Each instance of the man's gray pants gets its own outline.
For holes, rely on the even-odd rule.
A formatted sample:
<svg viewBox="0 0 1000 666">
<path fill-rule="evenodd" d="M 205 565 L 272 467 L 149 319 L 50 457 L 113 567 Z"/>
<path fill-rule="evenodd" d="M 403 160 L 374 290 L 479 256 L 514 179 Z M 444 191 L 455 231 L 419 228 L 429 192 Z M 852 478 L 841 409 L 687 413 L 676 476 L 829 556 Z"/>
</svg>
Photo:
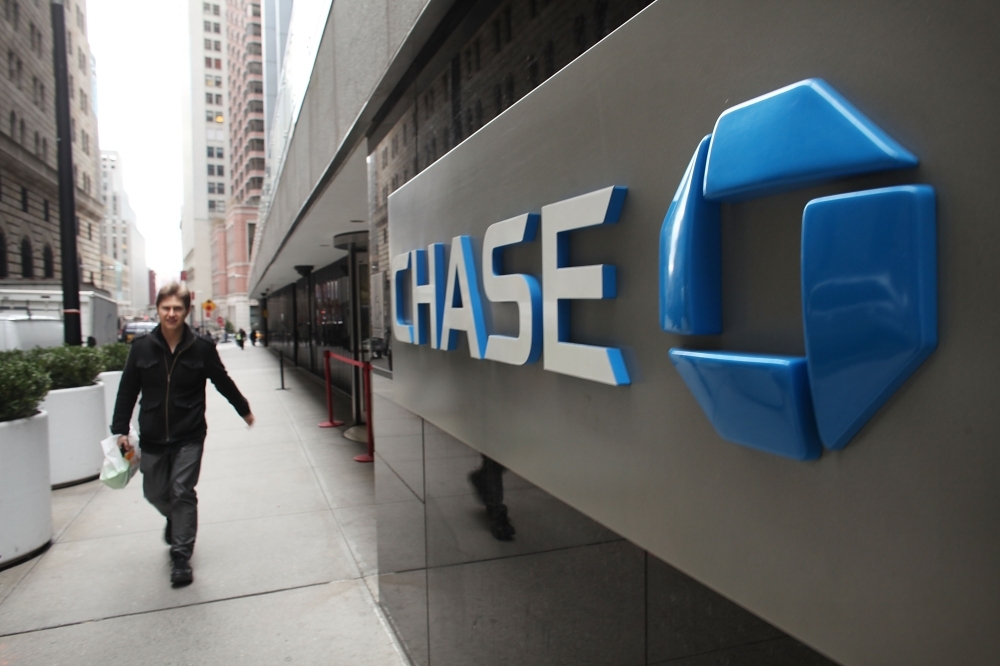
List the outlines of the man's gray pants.
<svg viewBox="0 0 1000 666">
<path fill-rule="evenodd" d="M 145 498 L 165 517 L 171 521 L 172 539 L 170 552 L 173 559 L 189 559 L 193 552 L 197 529 L 197 496 L 195 488 L 199 478 L 203 447 L 203 439 L 184 443 L 163 453 L 141 452 L 140 469 L 143 475 L 143 490 Z"/>
</svg>

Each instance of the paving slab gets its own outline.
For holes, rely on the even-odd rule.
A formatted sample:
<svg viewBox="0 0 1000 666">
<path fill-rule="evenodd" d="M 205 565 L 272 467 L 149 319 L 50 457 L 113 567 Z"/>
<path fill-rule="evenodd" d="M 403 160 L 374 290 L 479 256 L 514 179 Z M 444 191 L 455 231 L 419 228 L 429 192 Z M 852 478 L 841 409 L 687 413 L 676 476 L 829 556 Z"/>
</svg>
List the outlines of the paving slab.
<svg viewBox="0 0 1000 666">
<path fill-rule="evenodd" d="M 4 601 L 23 579 L 32 568 L 40 561 L 36 558 L 31 560 L 6 569 L 0 572 L 0 604 Z"/>
<path fill-rule="evenodd" d="M 365 464 L 366 469 L 364 474 L 354 474 L 346 476 L 341 466 L 339 465 L 316 467 L 314 470 L 328 502 L 331 507 L 336 508 L 363 505 L 375 504 L 374 483 L 371 464 Z"/>
<path fill-rule="evenodd" d="M 168 550 L 157 532 L 55 544 L 0 606 L 0 635 L 161 609 L 186 604 L 236 597 L 305 585 L 360 577 L 360 572 L 335 519 L 329 511 L 202 525 L 192 561 L 197 584 L 174 590 L 169 583 L 170 564 Z"/>
<path fill-rule="evenodd" d="M 66 488 L 52 494 L 53 536 L 56 540 L 77 517 L 97 494 L 103 486 L 100 481 L 97 480 Z"/>
<path fill-rule="evenodd" d="M 303 448 L 299 442 L 288 440 L 283 440 L 266 446 L 225 448 L 209 447 L 204 452 L 199 484 L 211 484 L 214 480 L 270 472 L 278 473 L 294 469 L 310 468 L 310 462 Z"/>
<path fill-rule="evenodd" d="M 313 511 L 329 508 L 311 469 L 292 469 L 279 472 L 258 473 L 226 478 L 215 479 L 198 486 L 200 520 L 204 523 Z"/>
<path fill-rule="evenodd" d="M 125 489 L 115 490 L 104 487 L 99 488 L 90 501 L 59 536 L 56 542 L 64 542 L 153 531 L 163 531 L 164 520 L 156 509 L 145 500 L 142 494 L 142 476 L 137 474 Z"/>
<path fill-rule="evenodd" d="M 143 499 L 141 475 L 119 491 L 94 482 L 53 492 L 54 544 L 46 554 L 0 573 L 0 664 L 271 664 L 277 662 L 405 665 L 375 603 L 377 567 L 372 467 L 352 461 L 365 445 L 343 439 L 342 429 L 318 429 L 315 424 L 327 415 L 322 385 L 287 368 L 287 384 L 294 390 L 277 393 L 277 360 L 262 347 L 240 352 L 231 345 L 219 345 L 220 356 L 258 415 L 257 426 L 248 429 L 226 400 L 209 388 L 206 403 L 209 431 L 199 486 L 199 535 L 192 563 L 196 582 L 182 590 L 170 587 L 168 546 L 162 542 L 163 517 Z"/>
<path fill-rule="evenodd" d="M 334 514 L 341 528 L 348 545 L 363 576 L 370 576 L 378 573 L 377 555 L 376 505 L 362 505 L 335 509 Z"/>
<path fill-rule="evenodd" d="M 0 638 L 0 664 L 45 664 L 49 666 L 78 666 L 82 664 L 100 664 L 104 666 L 143 666 L 239 664 L 243 666 L 272 666 L 280 663 L 367 666 L 401 666 L 405 664 L 387 634 L 364 582 L 358 579 L 125 617 Z"/>
</svg>

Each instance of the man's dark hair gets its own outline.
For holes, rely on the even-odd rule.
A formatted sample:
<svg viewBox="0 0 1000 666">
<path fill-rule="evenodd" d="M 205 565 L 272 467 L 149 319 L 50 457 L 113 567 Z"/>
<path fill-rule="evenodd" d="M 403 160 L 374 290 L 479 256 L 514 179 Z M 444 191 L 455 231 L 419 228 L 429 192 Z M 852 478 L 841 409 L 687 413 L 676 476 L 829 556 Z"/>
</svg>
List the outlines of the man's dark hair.
<svg viewBox="0 0 1000 666">
<path fill-rule="evenodd" d="M 156 302 L 157 308 L 165 298 L 175 296 L 181 299 L 186 311 L 191 309 L 191 296 L 189 290 L 185 287 L 174 281 L 167 284 L 160 289 L 157 295 Z"/>
</svg>

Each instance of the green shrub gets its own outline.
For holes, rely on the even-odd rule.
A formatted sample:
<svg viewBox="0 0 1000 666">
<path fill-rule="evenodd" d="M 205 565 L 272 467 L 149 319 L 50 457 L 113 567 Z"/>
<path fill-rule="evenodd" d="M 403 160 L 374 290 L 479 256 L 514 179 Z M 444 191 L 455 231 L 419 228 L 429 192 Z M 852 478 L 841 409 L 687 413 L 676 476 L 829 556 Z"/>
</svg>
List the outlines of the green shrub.
<svg viewBox="0 0 1000 666">
<path fill-rule="evenodd" d="M 225 332 L 229 334 L 235 334 L 235 327 L 230 320 L 226 319 L 225 321 L 224 328 Z"/>
<path fill-rule="evenodd" d="M 96 348 L 77 346 L 64 346 L 49 348 L 37 348 L 28 353 L 50 377 L 52 382 L 51 390 L 81 387 L 92 385 L 98 374 L 104 370 L 104 358 L 102 353 Z"/>
<path fill-rule="evenodd" d="M 120 371 L 124 369 L 131 345 L 124 343 L 110 343 L 99 348 L 103 356 L 104 362 L 104 366 L 103 371 L 107 372 L 116 371 Z"/>
<path fill-rule="evenodd" d="M 31 356 L 19 350 L 0 352 L 0 422 L 30 417 L 37 412 L 38 405 L 44 399 L 50 388 L 51 381 L 48 375 Z"/>
</svg>

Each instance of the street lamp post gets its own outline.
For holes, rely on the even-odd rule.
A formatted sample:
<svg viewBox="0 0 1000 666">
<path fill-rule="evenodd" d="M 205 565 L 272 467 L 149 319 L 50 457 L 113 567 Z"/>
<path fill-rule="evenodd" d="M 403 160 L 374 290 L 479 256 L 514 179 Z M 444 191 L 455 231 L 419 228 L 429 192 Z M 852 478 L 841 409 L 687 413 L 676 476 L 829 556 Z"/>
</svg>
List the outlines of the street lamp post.
<svg viewBox="0 0 1000 666">
<path fill-rule="evenodd" d="M 60 221 L 64 332 L 64 342 L 68 345 L 78 346 L 82 344 L 76 223 L 70 112 L 69 104 L 65 17 L 63 0 L 52 0 L 50 7 L 53 33 L 53 52 L 56 90 L 55 103 L 57 131 L 57 145 Z"/>
</svg>

